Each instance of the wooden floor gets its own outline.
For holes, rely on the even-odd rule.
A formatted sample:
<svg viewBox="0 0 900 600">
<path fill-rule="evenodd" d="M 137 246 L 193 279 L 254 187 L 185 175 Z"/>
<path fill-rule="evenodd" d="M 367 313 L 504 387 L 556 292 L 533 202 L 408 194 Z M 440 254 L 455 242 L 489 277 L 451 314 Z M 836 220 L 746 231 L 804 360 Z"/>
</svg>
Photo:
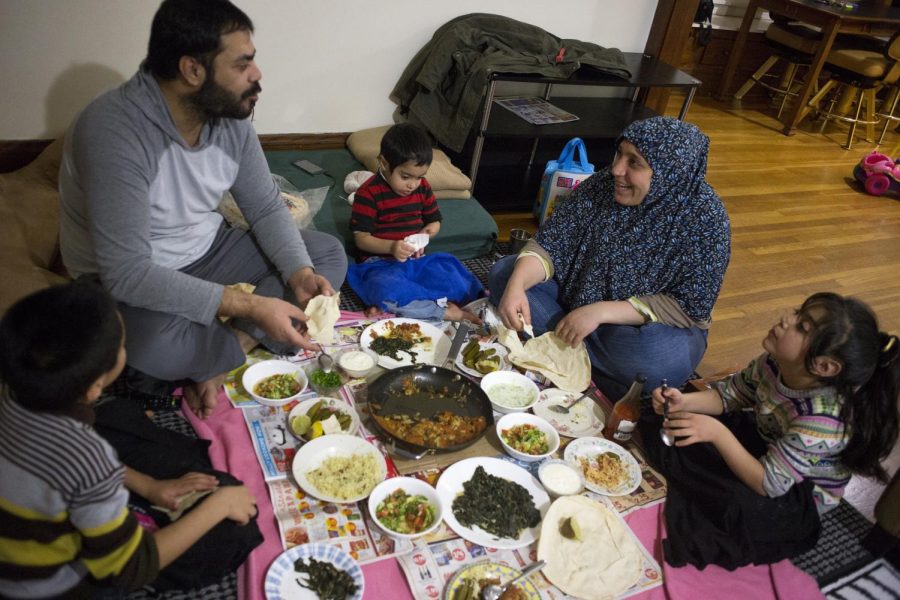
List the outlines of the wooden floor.
<svg viewBox="0 0 900 600">
<path fill-rule="evenodd" d="M 686 119 L 700 127 L 711 139 L 708 180 L 725 203 L 732 225 L 732 257 L 714 313 L 708 351 L 698 371 L 705 376 L 742 366 L 761 351 L 760 341 L 781 312 L 798 306 L 809 294 L 825 290 L 858 297 L 870 304 L 879 316 L 883 331 L 900 332 L 900 193 L 873 198 L 852 185 L 852 168 L 875 145 L 859 140 L 849 152 L 841 147 L 846 137 L 846 128 L 820 134 L 815 126 L 788 138 L 782 134 L 774 111 L 764 106 L 744 108 L 707 98 L 695 99 Z M 504 240 L 513 226 L 534 230 L 537 225 L 528 213 L 494 214 Z M 890 132 L 881 148 L 887 154 L 898 157 L 900 135 Z M 670 107 L 680 106 L 680 99 L 673 99 Z"/>
</svg>

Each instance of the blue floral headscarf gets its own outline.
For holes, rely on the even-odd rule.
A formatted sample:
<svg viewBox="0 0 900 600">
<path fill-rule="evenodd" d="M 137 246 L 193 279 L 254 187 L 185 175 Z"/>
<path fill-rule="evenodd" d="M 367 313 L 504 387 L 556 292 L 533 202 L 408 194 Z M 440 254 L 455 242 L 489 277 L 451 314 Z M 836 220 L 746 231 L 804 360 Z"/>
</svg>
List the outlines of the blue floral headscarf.
<svg viewBox="0 0 900 600">
<path fill-rule="evenodd" d="M 724 206 L 705 178 L 709 140 L 696 126 L 668 117 L 655 117 L 630 124 L 620 136 L 634 145 L 652 169 L 650 188 L 643 202 L 636 206 L 623 206 L 615 202 L 613 180 L 608 168 L 586 180 L 564 201 L 558 204 L 551 217 L 537 232 L 536 241 L 550 254 L 560 291 L 560 303 L 568 310 L 596 302 L 664 294 L 675 300 L 689 317 L 696 321 L 708 321 L 720 290 L 730 255 L 730 226 Z"/>
</svg>

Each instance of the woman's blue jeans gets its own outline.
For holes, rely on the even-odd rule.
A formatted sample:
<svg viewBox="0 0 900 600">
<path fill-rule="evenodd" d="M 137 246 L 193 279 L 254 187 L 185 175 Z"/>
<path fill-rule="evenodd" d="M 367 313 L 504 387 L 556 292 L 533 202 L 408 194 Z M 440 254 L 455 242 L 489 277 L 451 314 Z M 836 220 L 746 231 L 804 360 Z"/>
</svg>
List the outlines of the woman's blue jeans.
<svg viewBox="0 0 900 600">
<path fill-rule="evenodd" d="M 707 342 L 707 331 L 697 328 L 678 328 L 659 323 L 648 323 L 640 326 L 603 324 L 584 340 L 591 360 L 594 381 L 607 398 L 615 401 L 626 392 L 638 372 L 647 377 L 645 389 L 646 393 L 658 386 L 664 377 L 670 386 L 680 387 L 689 379 L 705 353 Z M 537 336 L 552 330 L 567 312 L 558 301 L 558 284 L 552 279 L 527 289 L 532 325 Z M 491 303 L 498 305 L 514 268 L 516 255 L 500 259 L 492 268 L 488 280 Z"/>
</svg>

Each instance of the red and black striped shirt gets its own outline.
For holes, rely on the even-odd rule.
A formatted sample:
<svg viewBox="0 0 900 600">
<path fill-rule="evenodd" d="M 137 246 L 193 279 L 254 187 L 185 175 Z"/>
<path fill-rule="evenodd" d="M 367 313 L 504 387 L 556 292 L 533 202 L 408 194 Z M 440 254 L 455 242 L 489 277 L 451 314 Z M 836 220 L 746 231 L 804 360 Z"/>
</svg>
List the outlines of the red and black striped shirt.
<svg viewBox="0 0 900 600">
<path fill-rule="evenodd" d="M 431 188 L 426 179 L 422 178 L 420 186 L 407 196 L 398 196 L 380 174 L 375 174 L 356 191 L 350 224 L 352 232 L 367 232 L 380 239 L 398 240 L 419 232 L 427 224 L 441 221 L 442 217 Z"/>
</svg>

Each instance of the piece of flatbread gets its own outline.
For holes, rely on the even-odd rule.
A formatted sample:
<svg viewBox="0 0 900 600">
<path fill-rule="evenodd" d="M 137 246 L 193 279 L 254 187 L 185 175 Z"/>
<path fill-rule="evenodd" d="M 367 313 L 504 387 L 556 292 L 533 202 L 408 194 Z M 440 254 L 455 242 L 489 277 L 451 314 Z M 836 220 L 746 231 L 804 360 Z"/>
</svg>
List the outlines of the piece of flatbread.
<svg viewBox="0 0 900 600">
<path fill-rule="evenodd" d="M 621 520 L 602 504 L 583 496 L 564 496 L 553 502 L 543 520 L 537 552 L 538 558 L 547 562 L 541 573 L 566 594 L 586 600 L 605 600 L 617 597 L 640 580 L 643 561 L 642 553 L 633 536 L 626 528 Z M 571 516 L 576 519 L 582 539 L 568 539 L 560 533 L 560 523 Z"/>
<path fill-rule="evenodd" d="M 498 341 L 509 349 L 509 360 L 515 365 L 524 369 L 538 372 L 545 376 L 558 388 L 570 392 L 580 392 L 586 389 L 590 383 L 591 372 L 590 361 L 584 342 L 575 349 L 568 345 L 553 332 L 548 332 L 536 338 L 529 339 L 523 344 L 519 339 L 516 332 L 498 324 Z"/>
<path fill-rule="evenodd" d="M 169 517 L 170 521 L 175 521 L 181 517 L 187 510 L 198 502 L 203 498 L 212 493 L 219 488 L 213 488 L 215 489 L 202 491 L 195 490 L 179 496 L 176 500 L 176 509 L 169 509 L 164 507 L 153 505 L 152 508 L 164 513 Z"/>
<path fill-rule="evenodd" d="M 335 340 L 335 333 L 334 326 L 340 316 L 339 301 L 339 292 L 331 296 L 320 295 L 312 298 L 304 311 L 308 318 L 306 325 L 311 339 L 320 344 L 333 344 Z"/>
</svg>

